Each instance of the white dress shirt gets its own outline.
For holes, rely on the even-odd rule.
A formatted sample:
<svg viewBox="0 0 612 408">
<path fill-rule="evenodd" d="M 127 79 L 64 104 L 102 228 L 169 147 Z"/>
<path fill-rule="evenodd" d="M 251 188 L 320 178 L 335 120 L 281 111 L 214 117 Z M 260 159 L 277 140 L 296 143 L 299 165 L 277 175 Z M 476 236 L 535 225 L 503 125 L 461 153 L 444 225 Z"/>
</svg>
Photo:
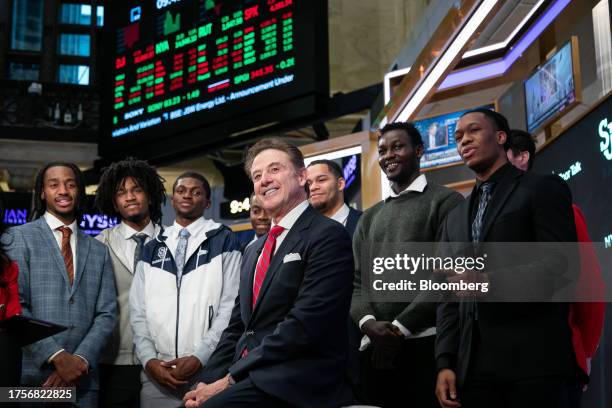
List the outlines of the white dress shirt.
<svg viewBox="0 0 612 408">
<path fill-rule="evenodd" d="M 347 204 L 343 202 L 343 204 L 337 212 L 330 217 L 332 219 L 340 223 L 345 226 L 350 212 L 350 210 Z"/>
<path fill-rule="evenodd" d="M 201 239 L 197 238 L 198 236 L 204 228 L 207 220 L 203 217 L 200 217 L 186 227 L 182 226 L 175 221 L 172 226 L 167 228 L 164 235 L 167 237 L 165 243 L 175 260 L 176 258 L 176 250 L 178 245 L 179 235 L 180 231 L 185 227 L 190 234 L 186 250 L 186 254 L 190 254 L 194 252 L 196 248 L 201 244 Z M 186 255 L 185 261 L 186 263 L 188 257 Z"/>
<path fill-rule="evenodd" d="M 128 265 L 132 265 L 137 245 L 137 242 L 132 238 L 136 235 L 142 234 L 146 235 L 145 244 L 149 242 L 150 240 L 155 238 L 155 232 L 156 234 L 155 226 L 151 220 L 141 231 L 138 231 L 128 225 L 123 221 L 118 225 L 117 229 L 119 233 L 124 239 L 119 245 L 119 248 L 112 248 L 121 252 L 124 258 L 128 263 Z M 136 272 L 130 268 L 132 273 Z"/>
<path fill-rule="evenodd" d="M 77 222 L 75 219 L 70 225 L 66 225 L 55 216 L 47 211 L 44 215 L 45 220 L 52 231 L 58 245 L 61 254 L 62 238 L 63 236 L 61 232 L 56 229 L 64 226 L 70 228 L 72 232 L 70 236 L 70 243 L 72 254 L 73 260 L 73 264 L 74 280 L 76 283 L 77 273 L 77 253 L 76 249 L 77 237 Z"/>
</svg>

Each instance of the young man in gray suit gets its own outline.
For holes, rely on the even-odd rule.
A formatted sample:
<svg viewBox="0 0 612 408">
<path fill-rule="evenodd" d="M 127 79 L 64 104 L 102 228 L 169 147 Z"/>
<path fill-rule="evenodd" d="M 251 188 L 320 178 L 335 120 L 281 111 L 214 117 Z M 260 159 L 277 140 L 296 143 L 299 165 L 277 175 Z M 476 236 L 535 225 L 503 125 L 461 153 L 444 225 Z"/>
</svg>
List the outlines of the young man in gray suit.
<svg viewBox="0 0 612 408">
<path fill-rule="evenodd" d="M 22 385 L 51 387 L 76 385 L 77 393 L 77 405 L 81 407 L 97 407 L 98 380 L 97 366 L 101 350 L 109 339 L 116 322 L 116 293 L 111 262 L 108 251 L 105 246 L 78 230 L 78 223 L 84 206 L 85 194 L 84 178 L 78 167 L 71 163 L 50 163 L 39 172 L 35 184 L 33 222 L 9 229 L 4 240 L 10 257 L 19 264 L 19 291 L 23 314 L 67 326 L 68 330 L 25 347 L 23 359 Z"/>
<path fill-rule="evenodd" d="M 137 263 L 140 259 L 144 246 L 159 234 L 162 215 L 162 206 L 166 198 L 163 180 L 154 168 L 144 161 L 129 158 L 110 165 L 102 174 L 96 196 L 96 205 L 102 213 L 112 217 L 121 217 L 121 222 L 113 228 L 106 229 L 96 238 L 108 247 L 113 265 L 118 294 L 119 320 L 112 337 L 102 355 L 100 362 L 100 405 L 104 407 L 131 407 L 136 408 L 140 405 L 141 367 L 134 350 L 133 335 L 129 317 L 129 293 Z"/>
</svg>

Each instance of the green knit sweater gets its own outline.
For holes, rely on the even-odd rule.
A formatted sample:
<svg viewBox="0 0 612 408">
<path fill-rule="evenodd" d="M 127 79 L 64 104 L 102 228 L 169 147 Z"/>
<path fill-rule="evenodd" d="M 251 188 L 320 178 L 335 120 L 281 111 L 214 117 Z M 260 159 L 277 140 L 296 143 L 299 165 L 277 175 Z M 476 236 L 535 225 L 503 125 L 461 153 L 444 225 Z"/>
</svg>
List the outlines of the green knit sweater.
<svg viewBox="0 0 612 408">
<path fill-rule="evenodd" d="M 356 268 L 351 308 L 351 315 L 356 324 L 366 315 L 373 315 L 378 321 L 390 321 L 397 320 L 412 333 L 417 333 L 435 325 L 437 303 L 414 301 L 410 303 L 393 302 L 381 303 L 370 303 L 361 293 L 361 247 L 369 243 L 435 242 L 442 222 L 450 210 L 463 200 L 462 196 L 454 190 L 429 182 L 423 192 L 411 191 L 406 192 L 397 197 L 382 201 L 365 211 L 359 221 L 353 240 L 353 247 Z"/>
</svg>

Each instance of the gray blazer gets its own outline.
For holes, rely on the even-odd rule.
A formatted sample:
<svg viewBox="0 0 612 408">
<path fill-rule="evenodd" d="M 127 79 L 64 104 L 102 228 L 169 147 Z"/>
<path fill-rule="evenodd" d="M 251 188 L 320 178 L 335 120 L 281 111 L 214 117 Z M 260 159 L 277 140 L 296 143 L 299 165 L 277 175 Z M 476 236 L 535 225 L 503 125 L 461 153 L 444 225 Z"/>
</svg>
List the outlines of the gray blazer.
<svg viewBox="0 0 612 408">
<path fill-rule="evenodd" d="M 110 337 L 117 320 L 117 299 L 111 261 L 106 246 L 78 230 L 77 239 L 77 261 L 74 286 L 69 285 L 64 262 L 53 233 L 43 217 L 35 221 L 9 229 L 2 240 L 6 245 L 10 258 L 16 261 L 19 267 L 19 293 L 23 314 L 67 326 L 68 330 L 25 347 L 23 354 L 22 385 L 40 386 L 53 371 L 53 366 L 47 363 L 48 358 L 61 349 L 84 357 L 90 364 L 90 373 L 79 380 L 76 388 L 98 390 L 97 365 L 101 351 Z"/>
</svg>

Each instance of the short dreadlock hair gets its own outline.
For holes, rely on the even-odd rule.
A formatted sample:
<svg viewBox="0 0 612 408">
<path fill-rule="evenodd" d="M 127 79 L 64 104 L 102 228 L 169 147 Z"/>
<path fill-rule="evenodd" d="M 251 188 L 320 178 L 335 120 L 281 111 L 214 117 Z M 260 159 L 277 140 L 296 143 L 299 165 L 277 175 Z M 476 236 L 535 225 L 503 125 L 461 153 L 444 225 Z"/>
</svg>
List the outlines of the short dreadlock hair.
<svg viewBox="0 0 612 408">
<path fill-rule="evenodd" d="M 86 199 L 85 182 L 83 174 L 76 164 L 67 162 L 52 162 L 45 165 L 38 173 L 35 180 L 34 192 L 32 199 L 32 213 L 29 220 L 34 220 L 43 216 L 46 210 L 46 202 L 41 197 L 44 190 L 44 178 L 47 170 L 53 167 L 65 167 L 69 168 L 73 171 L 77 188 L 77 196 L 74 209 L 77 226 L 80 222 L 86 205 Z"/>
<path fill-rule="evenodd" d="M 113 163 L 104 169 L 96 192 L 95 205 L 102 213 L 112 217 L 121 217 L 120 213 L 115 209 L 115 194 L 121 188 L 128 177 L 131 177 L 139 187 L 143 189 L 148 198 L 149 204 L 149 216 L 153 223 L 160 224 L 162 217 L 162 206 L 166 201 L 166 197 L 164 185 L 165 180 L 157 173 L 156 169 L 144 161 L 129 157 L 124 160 Z"/>
</svg>

